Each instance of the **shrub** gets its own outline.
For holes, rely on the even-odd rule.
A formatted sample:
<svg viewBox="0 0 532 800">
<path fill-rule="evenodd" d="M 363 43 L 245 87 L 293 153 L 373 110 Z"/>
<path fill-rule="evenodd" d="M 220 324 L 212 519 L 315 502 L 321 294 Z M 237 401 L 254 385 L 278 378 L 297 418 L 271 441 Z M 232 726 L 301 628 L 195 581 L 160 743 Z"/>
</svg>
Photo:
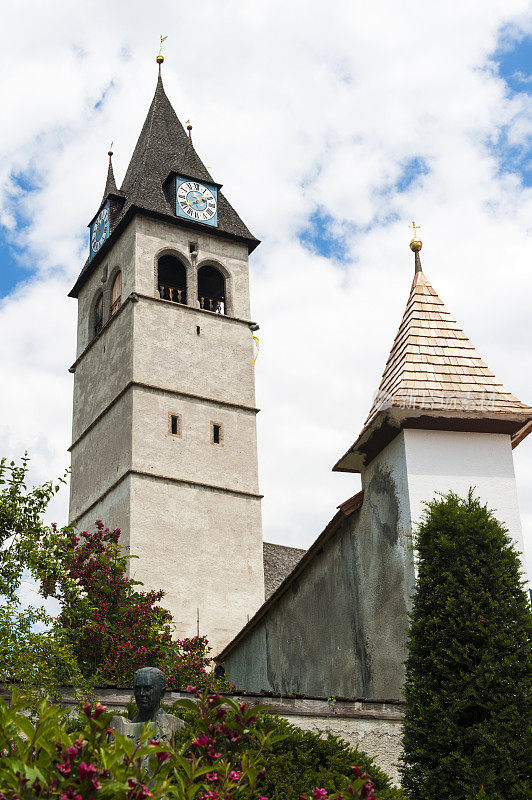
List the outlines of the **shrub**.
<svg viewBox="0 0 532 800">
<path fill-rule="evenodd" d="M 310 795 L 316 787 L 325 790 L 333 799 L 337 792 L 345 791 L 346 784 L 353 778 L 353 766 L 358 767 L 361 774 L 367 774 L 373 784 L 378 800 L 403 800 L 405 796 L 401 790 L 393 786 L 389 777 L 364 753 L 352 747 L 337 737 L 330 734 L 322 736 L 316 733 L 301 730 L 284 719 L 254 707 L 251 712 L 258 715 L 257 728 L 262 734 L 271 734 L 270 746 L 265 764 L 266 772 L 261 785 L 261 792 L 271 800 L 298 800 L 303 793 Z M 202 729 L 194 713 L 183 712 L 183 706 L 178 703 L 167 708 L 172 713 L 178 713 L 186 722 L 188 728 L 178 734 L 179 741 L 185 741 L 190 735 L 190 730 L 197 735 Z M 256 746 L 252 741 L 246 744 L 252 751 Z"/>
<path fill-rule="evenodd" d="M 56 625 L 68 639 L 84 676 L 96 683 L 107 681 L 129 686 L 135 670 L 147 665 L 156 666 L 165 671 L 168 686 L 183 688 L 192 682 L 200 686 L 231 688 L 224 678 L 218 679 L 206 669 L 210 663 L 206 637 L 198 637 L 172 641 L 172 616 L 158 604 L 164 596 L 164 591 L 145 591 L 137 587 L 143 585 L 127 576 L 128 563 L 132 557 L 124 554 L 119 544 L 120 531 L 106 529 L 101 521 L 96 521 L 94 532 L 77 533 L 73 528 L 58 529 L 53 525 L 48 537 L 35 552 L 32 564 L 41 581 L 41 592 L 45 597 L 54 596 L 62 606 Z"/>
<path fill-rule="evenodd" d="M 149 727 L 145 728 L 138 747 L 126 737 L 114 733 L 109 726 L 109 715 L 103 706 L 84 703 L 83 722 L 74 732 L 68 732 L 68 711 L 42 700 L 32 720 L 24 713 L 27 703 L 15 695 L 10 709 L 0 701 L 0 750 L 5 755 L 0 762 L 0 800 L 35 800 L 39 798 L 62 800 L 144 800 L 149 797 L 162 800 L 268 800 L 263 790 L 273 748 L 287 736 L 270 725 L 260 726 L 265 708 L 251 708 L 216 693 L 196 694 L 196 701 L 185 699 L 175 705 L 193 722 L 173 742 L 164 743 L 151 739 Z M 374 798 L 373 784 L 357 767 L 341 783 L 341 794 L 335 792 L 336 800 Z M 330 796 L 326 788 L 316 785 L 311 792 L 313 798 L 321 799 Z"/>
<path fill-rule="evenodd" d="M 418 580 L 411 618 L 406 669 L 406 710 L 404 729 L 403 784 L 414 800 L 467 800 L 475 798 L 529 800 L 532 796 L 532 613 L 520 580 L 520 561 L 505 530 L 489 510 L 470 494 L 465 500 L 452 493 L 429 504 L 414 541 L 418 552 Z"/>
</svg>

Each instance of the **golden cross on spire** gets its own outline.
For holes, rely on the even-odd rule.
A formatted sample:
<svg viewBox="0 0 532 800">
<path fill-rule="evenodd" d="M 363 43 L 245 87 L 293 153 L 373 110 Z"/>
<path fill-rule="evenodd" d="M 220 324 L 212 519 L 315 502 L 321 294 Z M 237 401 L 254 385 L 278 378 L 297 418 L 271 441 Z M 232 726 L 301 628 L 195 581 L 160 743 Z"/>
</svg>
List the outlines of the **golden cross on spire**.
<svg viewBox="0 0 532 800">
<path fill-rule="evenodd" d="M 160 38 L 160 44 L 159 55 L 162 55 L 162 48 L 164 41 L 169 37 L 167 36 L 163 36 L 161 33 Z"/>
<path fill-rule="evenodd" d="M 414 220 L 412 224 L 408 226 L 413 229 L 414 233 L 413 237 L 410 243 L 410 249 L 416 253 L 416 257 L 422 247 L 422 243 L 416 231 L 422 227 L 417 225 Z"/>
</svg>

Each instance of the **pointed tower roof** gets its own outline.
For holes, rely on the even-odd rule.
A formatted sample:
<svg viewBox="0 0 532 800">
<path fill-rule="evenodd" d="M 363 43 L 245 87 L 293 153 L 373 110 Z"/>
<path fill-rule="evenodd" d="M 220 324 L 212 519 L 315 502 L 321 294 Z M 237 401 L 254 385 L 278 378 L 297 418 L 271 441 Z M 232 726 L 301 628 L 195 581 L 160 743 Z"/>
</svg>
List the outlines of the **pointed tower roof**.
<svg viewBox="0 0 532 800">
<path fill-rule="evenodd" d="M 217 227 L 209 227 L 209 233 L 235 238 L 246 243 L 250 253 L 260 242 L 255 238 L 219 189 L 221 185 L 214 180 L 196 152 L 191 137 L 186 132 L 176 114 L 165 92 L 159 68 L 159 74 L 153 99 L 125 175 L 121 188 L 117 191 L 111 161 L 109 166 L 104 202 L 109 193 L 123 199 L 116 213 L 112 213 L 111 232 L 123 228 L 135 212 L 143 212 L 193 227 L 202 225 L 178 218 L 168 190 L 171 177 L 176 173 L 204 182 L 211 183 L 218 187 Z M 107 251 L 113 239 L 113 234 L 91 261 L 86 262 L 69 296 L 77 297 L 79 290 Z"/>
<path fill-rule="evenodd" d="M 414 237 L 411 244 L 420 243 L 415 252 L 415 275 L 404 314 L 387 361 L 378 391 L 363 429 L 356 442 L 333 468 L 338 471 L 358 471 L 374 457 L 402 428 L 415 428 L 510 433 L 515 447 L 532 429 L 532 408 L 519 400 L 508 391 L 484 362 L 468 338 L 437 294 L 422 271 L 419 253 L 421 242 Z"/>
<path fill-rule="evenodd" d="M 110 149 L 108 152 L 109 159 L 108 170 L 105 188 L 103 197 L 101 205 L 104 204 L 109 194 L 119 195 L 119 194 L 114 175 L 112 160 L 113 151 Z"/>
<path fill-rule="evenodd" d="M 171 210 L 163 190 L 163 184 L 172 170 L 200 180 L 215 183 L 201 160 L 193 148 L 191 139 L 185 131 L 164 91 L 161 75 L 159 75 L 154 96 L 126 173 L 121 189 L 127 195 L 129 202 L 151 209 L 167 212 Z"/>
</svg>

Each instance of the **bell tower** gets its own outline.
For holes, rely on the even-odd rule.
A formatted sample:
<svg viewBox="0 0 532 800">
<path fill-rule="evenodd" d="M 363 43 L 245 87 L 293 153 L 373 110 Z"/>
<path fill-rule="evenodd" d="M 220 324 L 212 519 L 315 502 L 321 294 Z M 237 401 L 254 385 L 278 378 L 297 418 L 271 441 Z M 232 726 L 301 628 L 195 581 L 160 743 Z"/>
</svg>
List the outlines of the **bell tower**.
<svg viewBox="0 0 532 800">
<path fill-rule="evenodd" d="M 259 243 L 233 209 L 195 151 L 190 126 L 187 135 L 164 92 L 158 56 L 159 75 L 153 99 L 120 190 L 114 179 L 111 151 L 104 196 L 90 227 L 90 253 L 70 295 L 78 300 L 77 358 L 71 369 L 74 379 L 70 520 L 83 530 L 100 518 L 107 526 L 121 529 L 123 546 L 139 559 L 131 562 L 131 574 L 150 588 L 165 589 L 163 604 L 173 613 L 177 638 L 205 634 L 215 652 L 232 638 L 264 600 L 261 505 L 258 483 L 253 331 L 257 329 L 250 316 L 248 256 Z"/>
</svg>

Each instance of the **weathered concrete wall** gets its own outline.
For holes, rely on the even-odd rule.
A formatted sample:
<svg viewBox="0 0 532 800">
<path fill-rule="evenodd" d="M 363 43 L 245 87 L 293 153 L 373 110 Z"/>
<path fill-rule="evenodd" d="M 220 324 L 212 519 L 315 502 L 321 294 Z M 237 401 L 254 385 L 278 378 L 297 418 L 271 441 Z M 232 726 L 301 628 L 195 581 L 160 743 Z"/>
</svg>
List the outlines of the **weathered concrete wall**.
<svg viewBox="0 0 532 800">
<path fill-rule="evenodd" d="M 396 703 L 373 703 L 369 701 L 339 701 L 333 704 L 324 699 L 314 698 L 295 698 L 278 696 L 242 695 L 233 695 L 238 702 L 245 702 L 251 705 L 267 704 L 271 713 L 277 714 L 299 728 L 322 734 L 330 732 L 375 759 L 377 765 L 387 773 L 396 784 L 400 784 L 397 765 L 401 750 L 401 729 L 403 714 L 401 705 Z M 132 689 L 95 687 L 96 698 L 110 709 L 118 712 L 126 706 L 132 695 Z M 63 687 L 60 691 L 64 705 L 78 705 L 70 687 Z M 168 692 L 163 702 L 172 703 L 182 698 L 190 699 L 190 694 L 181 692 Z M 0 687 L 0 696 L 8 700 L 12 694 L 9 687 Z"/>
<path fill-rule="evenodd" d="M 398 770 L 398 762 L 402 751 L 401 742 L 402 731 L 401 720 L 371 719 L 366 719 L 347 717 L 340 714 L 333 716 L 288 716 L 281 714 L 292 724 L 302 729 L 322 734 L 331 733 L 374 758 L 378 766 L 385 771 L 396 785 L 400 786 L 400 778 Z"/>
<path fill-rule="evenodd" d="M 178 638 L 193 636 L 198 632 L 208 637 L 214 653 L 221 649 L 255 612 L 264 600 L 260 498 L 202 487 L 189 483 L 183 483 L 133 474 L 130 507 L 130 545 L 132 553 L 142 555 L 131 564 L 132 576 L 144 582 L 147 587 L 164 588 L 166 595 L 162 604 L 173 613 Z"/>
<path fill-rule="evenodd" d="M 128 302 L 113 318 L 75 366 L 73 410 L 72 443 L 76 441 L 117 396 L 132 378 L 133 362 L 133 315 L 134 304 Z"/>
<path fill-rule="evenodd" d="M 79 531 L 89 530 L 94 532 L 94 522 L 101 519 L 109 529 L 121 529 L 121 535 L 120 542 L 126 552 L 130 551 L 129 529 L 130 515 L 129 517 L 131 488 L 131 475 L 126 475 L 113 490 L 104 495 L 77 520 L 76 526 Z"/>
<path fill-rule="evenodd" d="M 71 486 L 70 518 L 75 519 L 85 512 L 111 486 L 132 467 L 132 434 L 130 421 L 133 405 L 133 399 L 131 389 L 123 395 L 71 449 L 71 462 L 72 472 L 75 478 Z"/>
<path fill-rule="evenodd" d="M 136 469 L 179 479 L 212 484 L 238 490 L 258 493 L 257 459 L 252 457 L 256 452 L 256 416 L 254 411 L 249 411 L 142 387 L 133 387 L 133 459 Z M 169 414 L 178 414 L 181 419 L 181 435 L 172 435 L 169 428 Z M 222 439 L 219 445 L 211 443 L 211 421 L 222 426 Z"/>
<path fill-rule="evenodd" d="M 148 300 L 143 297 L 135 304 L 134 337 L 134 361 L 133 372 L 135 380 L 167 389 L 253 407 L 255 403 L 253 349 L 253 334 L 247 324 L 227 317 L 161 300 Z"/>
<path fill-rule="evenodd" d="M 408 539 L 410 515 L 404 463 L 404 442 L 399 436 L 371 464 L 363 478 L 364 498 L 362 508 L 347 518 L 284 593 L 273 597 L 261 618 L 227 654 L 224 661 L 229 678 L 240 690 L 297 693 L 325 696 L 384 698 L 400 698 L 404 678 L 404 646 L 413 576 L 412 557 Z"/>
</svg>

